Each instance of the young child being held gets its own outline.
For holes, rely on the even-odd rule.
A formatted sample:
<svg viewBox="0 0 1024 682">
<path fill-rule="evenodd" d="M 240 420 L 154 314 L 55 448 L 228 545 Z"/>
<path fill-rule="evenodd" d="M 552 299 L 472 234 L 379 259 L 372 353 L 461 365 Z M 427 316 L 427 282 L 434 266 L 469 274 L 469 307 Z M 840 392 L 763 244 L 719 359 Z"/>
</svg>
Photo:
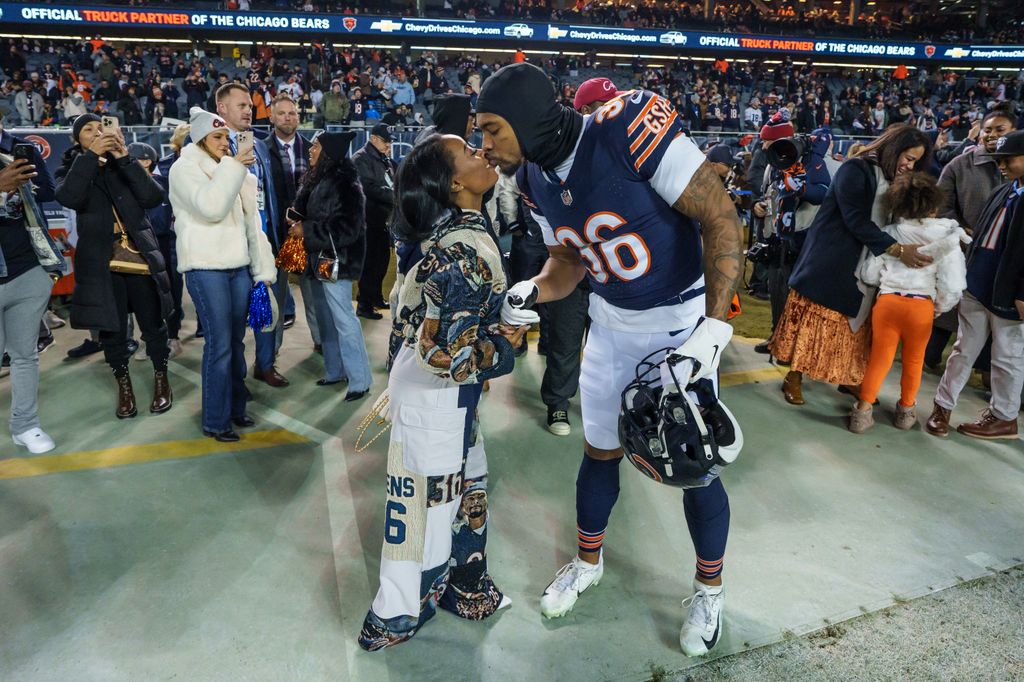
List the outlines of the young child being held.
<svg viewBox="0 0 1024 682">
<path fill-rule="evenodd" d="M 886 196 L 887 207 L 895 223 L 884 229 L 901 243 L 926 244 L 920 251 L 933 257 L 933 262 L 925 267 L 913 268 L 904 265 L 898 258 L 885 254 L 877 257 L 869 254 L 859 267 L 857 275 L 864 284 L 878 287 L 878 296 L 872 310 L 872 334 L 871 351 L 859 397 L 849 416 L 849 431 L 863 433 L 874 424 L 872 408 L 882 384 L 892 365 L 898 344 L 902 341 L 901 397 L 895 409 L 894 424 L 898 429 L 908 430 L 916 423 L 916 396 L 921 382 L 925 349 L 930 336 L 934 317 L 956 306 L 966 286 L 966 267 L 961 245 L 971 240 L 955 220 L 936 218 L 943 198 L 934 178 L 924 172 L 912 172 L 900 175 L 893 182 Z"/>
</svg>

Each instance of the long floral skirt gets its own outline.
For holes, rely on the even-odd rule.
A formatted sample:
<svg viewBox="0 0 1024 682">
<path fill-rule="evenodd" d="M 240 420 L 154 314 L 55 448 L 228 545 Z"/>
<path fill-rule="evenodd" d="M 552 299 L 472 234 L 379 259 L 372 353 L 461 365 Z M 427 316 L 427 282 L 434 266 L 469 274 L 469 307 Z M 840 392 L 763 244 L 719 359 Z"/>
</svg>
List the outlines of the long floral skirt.
<svg viewBox="0 0 1024 682">
<path fill-rule="evenodd" d="M 859 385 L 863 379 L 870 350 L 870 331 L 868 322 L 855 333 L 851 329 L 846 316 L 814 302 L 791 289 L 787 298 L 783 314 L 771 339 L 770 350 L 777 359 L 784 363 L 789 363 L 791 370 L 800 372 L 815 380 L 833 384 Z"/>
</svg>

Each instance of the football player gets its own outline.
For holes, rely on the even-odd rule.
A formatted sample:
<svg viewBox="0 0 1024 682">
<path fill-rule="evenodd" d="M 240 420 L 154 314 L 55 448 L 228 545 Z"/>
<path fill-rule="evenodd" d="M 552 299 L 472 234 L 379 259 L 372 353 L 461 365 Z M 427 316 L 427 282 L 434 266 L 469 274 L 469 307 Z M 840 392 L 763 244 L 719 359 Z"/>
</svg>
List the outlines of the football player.
<svg viewBox="0 0 1024 682">
<path fill-rule="evenodd" d="M 488 160 L 507 174 L 515 173 L 523 197 L 543 231 L 550 255 L 540 275 L 511 287 L 501 314 L 504 321 L 515 324 L 531 305 L 567 296 L 585 276 L 590 280 L 592 327 L 584 351 L 581 375 L 581 398 L 586 446 L 576 483 L 578 554 L 559 570 L 541 598 L 541 612 L 549 619 L 567 614 L 584 591 L 599 582 L 603 574 L 602 547 L 609 516 L 619 494 L 619 469 L 623 454 L 617 432 L 621 392 L 634 377 L 636 363 L 656 349 L 681 346 L 704 316 L 725 321 L 741 270 L 741 228 L 737 213 L 714 168 L 684 132 L 680 118 L 667 99 L 642 89 L 618 94 L 589 117 L 557 104 L 551 80 L 537 67 L 522 63 L 502 68 L 484 83 L 477 105 L 477 126 L 483 133 L 483 149 Z M 729 520 L 728 496 L 717 477 L 709 485 L 684 491 L 683 508 L 698 560 L 693 595 L 680 637 L 681 648 L 688 656 L 703 655 L 717 643 L 721 632 L 722 570 Z"/>
</svg>

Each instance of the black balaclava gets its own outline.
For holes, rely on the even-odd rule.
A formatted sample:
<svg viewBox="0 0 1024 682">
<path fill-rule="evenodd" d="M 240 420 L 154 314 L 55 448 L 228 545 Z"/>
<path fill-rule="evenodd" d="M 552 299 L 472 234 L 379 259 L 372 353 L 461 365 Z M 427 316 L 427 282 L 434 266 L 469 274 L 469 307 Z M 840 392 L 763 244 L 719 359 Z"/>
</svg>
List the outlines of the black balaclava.
<svg viewBox="0 0 1024 682">
<path fill-rule="evenodd" d="M 491 113 L 503 117 L 514 130 L 525 158 L 547 170 L 554 169 L 572 153 L 583 125 L 582 115 L 556 102 L 554 87 L 545 73 L 537 67 L 524 62 L 503 67 L 485 81 L 477 101 L 476 113 Z"/>
<path fill-rule="evenodd" d="M 436 133 L 444 135 L 449 134 L 464 138 L 466 133 L 467 122 L 472 111 L 470 97 L 464 94 L 447 94 L 435 98 L 432 116 Z"/>
</svg>

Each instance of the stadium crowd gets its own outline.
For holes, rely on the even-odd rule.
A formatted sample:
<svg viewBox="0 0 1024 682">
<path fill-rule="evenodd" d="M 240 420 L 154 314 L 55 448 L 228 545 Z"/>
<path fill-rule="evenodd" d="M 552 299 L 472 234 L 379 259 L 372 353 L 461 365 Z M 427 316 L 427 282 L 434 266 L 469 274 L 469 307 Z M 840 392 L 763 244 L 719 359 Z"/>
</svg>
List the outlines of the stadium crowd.
<svg viewBox="0 0 1024 682">
<path fill-rule="evenodd" d="M 301 126 L 318 128 L 328 125 L 364 126 L 382 120 L 391 125 L 429 125 L 432 98 L 450 92 L 466 93 L 474 102 L 483 81 L 504 63 L 527 59 L 521 50 L 508 60 L 485 61 L 476 55 L 426 52 L 415 55 L 403 48 L 394 52 L 315 43 L 300 51 L 257 44 L 227 60 L 197 45 L 188 51 L 96 39 L 74 43 L 4 39 L 0 59 L 4 79 L 0 87 L 0 106 L 7 107 L 9 124 L 41 127 L 63 125 L 85 112 L 117 115 L 123 126 L 160 125 L 164 118 L 179 119 L 194 105 L 210 107 L 215 88 L 229 82 L 241 83 L 251 91 L 256 126 L 269 123 L 269 104 L 279 93 L 287 93 L 298 105 Z M 632 83 L 668 97 L 693 131 L 755 131 L 777 111 L 785 107 L 801 132 L 808 132 L 827 122 L 836 133 L 873 137 L 892 123 L 909 122 L 926 131 L 943 132 L 938 144 L 966 139 L 992 105 L 1008 102 L 1012 110 L 1021 99 L 1024 74 L 979 70 L 967 72 L 932 69 L 819 69 L 810 62 L 798 64 L 786 57 L 780 62 L 675 59 L 656 63 L 634 58 L 627 66 L 591 52 L 581 56 L 551 55 L 537 61 L 551 77 L 564 104 L 571 102 L 580 83 L 590 76 L 613 75 L 624 66 L 632 75 Z"/>
</svg>

